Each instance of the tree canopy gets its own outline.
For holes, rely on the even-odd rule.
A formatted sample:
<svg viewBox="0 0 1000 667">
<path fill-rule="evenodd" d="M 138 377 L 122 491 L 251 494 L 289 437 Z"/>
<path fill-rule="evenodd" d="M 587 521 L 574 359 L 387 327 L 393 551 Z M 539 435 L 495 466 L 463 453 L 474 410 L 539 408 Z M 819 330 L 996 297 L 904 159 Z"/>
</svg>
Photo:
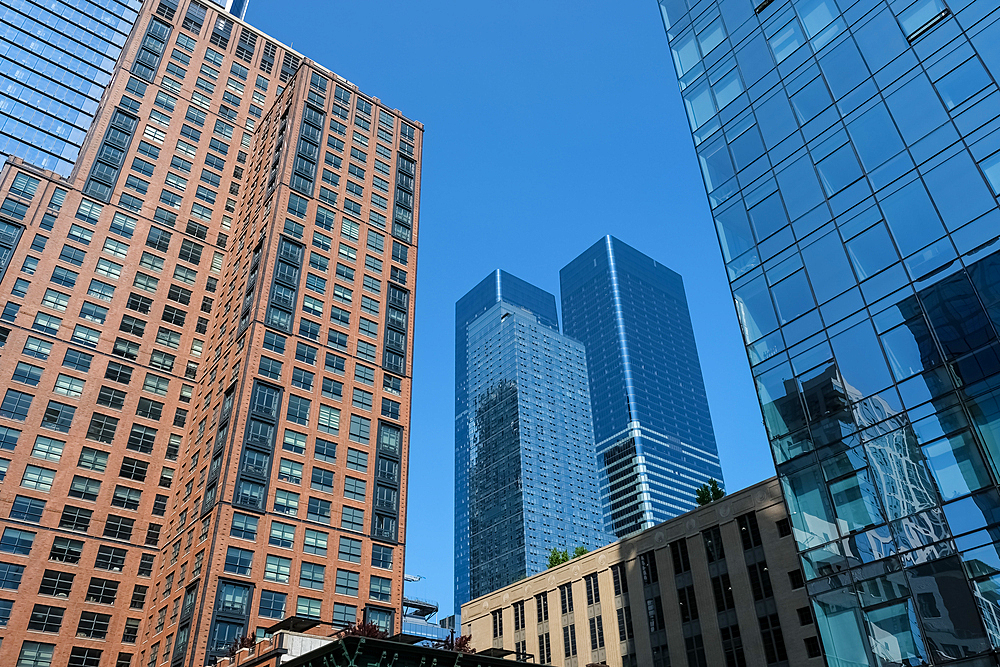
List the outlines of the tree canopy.
<svg viewBox="0 0 1000 667">
<path fill-rule="evenodd" d="M 696 490 L 696 501 L 699 506 L 704 506 L 725 496 L 725 492 L 714 478 L 710 478 L 708 483 L 704 484 Z"/>
</svg>

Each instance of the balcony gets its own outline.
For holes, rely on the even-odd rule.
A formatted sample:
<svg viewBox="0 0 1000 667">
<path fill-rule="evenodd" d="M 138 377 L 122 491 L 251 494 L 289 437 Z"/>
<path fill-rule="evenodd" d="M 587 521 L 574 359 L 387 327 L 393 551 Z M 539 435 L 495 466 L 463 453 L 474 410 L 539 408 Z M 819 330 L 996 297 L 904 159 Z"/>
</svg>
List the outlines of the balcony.
<svg viewBox="0 0 1000 667">
<path fill-rule="evenodd" d="M 246 473 L 260 477 L 266 477 L 268 473 L 267 469 L 260 465 L 248 464 L 245 463 L 242 467 L 242 471 Z"/>
<path fill-rule="evenodd" d="M 247 605 L 245 602 L 233 601 L 223 601 L 218 604 L 217 609 L 219 612 L 236 615 L 244 617 L 247 615 Z"/>
</svg>

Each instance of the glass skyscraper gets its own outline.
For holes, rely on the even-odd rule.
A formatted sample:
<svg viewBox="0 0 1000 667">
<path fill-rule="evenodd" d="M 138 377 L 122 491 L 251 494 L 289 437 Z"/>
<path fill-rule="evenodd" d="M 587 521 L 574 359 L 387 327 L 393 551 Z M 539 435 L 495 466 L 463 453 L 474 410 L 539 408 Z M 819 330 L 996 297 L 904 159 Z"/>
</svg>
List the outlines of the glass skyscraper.
<svg viewBox="0 0 1000 667">
<path fill-rule="evenodd" d="M 704 0 L 661 0 L 660 6 L 771 444 L 829 665 L 836 667 L 861 665 L 996 664 L 986 655 L 1000 648 L 1000 529 L 1000 255 L 998 251 L 1000 174 L 1000 10 L 993 0 Z"/>
<path fill-rule="evenodd" d="M 695 490 L 710 478 L 723 481 L 697 350 L 681 276 L 612 236 L 607 235 L 561 270 L 560 277 L 564 332 L 586 346 L 602 503 L 606 530 L 620 537 L 648 528 L 696 507 Z"/>
<path fill-rule="evenodd" d="M 0 0 L 0 166 L 9 157 L 19 157 L 39 167 L 69 176 L 126 40 L 132 30 L 142 4 L 141 0 L 54 0 L 44 3 L 34 3 L 27 0 Z M 220 6 L 242 19 L 249 0 L 213 0 L 209 6 Z M 177 0 L 161 0 L 156 13 L 164 17 L 177 11 Z M 229 24 L 228 29 L 232 31 L 233 24 L 220 16 L 219 21 Z"/>
<path fill-rule="evenodd" d="M 614 539 L 602 532 L 586 361 L 583 345 L 559 333 L 555 296 L 498 269 L 456 303 L 456 426 L 455 607 L 547 568 L 551 549 L 597 548 Z"/>
</svg>

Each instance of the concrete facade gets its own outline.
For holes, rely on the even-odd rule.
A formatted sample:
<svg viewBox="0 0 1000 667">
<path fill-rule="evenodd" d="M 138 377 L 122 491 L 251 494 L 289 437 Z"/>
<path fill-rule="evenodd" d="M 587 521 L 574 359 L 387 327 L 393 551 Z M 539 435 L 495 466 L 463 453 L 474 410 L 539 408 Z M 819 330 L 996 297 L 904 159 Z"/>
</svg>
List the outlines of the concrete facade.
<svg viewBox="0 0 1000 667">
<path fill-rule="evenodd" d="M 396 632 L 400 625 L 416 249 L 422 128 L 338 76 L 236 20 L 217 21 L 216 9 L 185 3 L 147 3 L 125 48 L 69 180 L 13 159 L 0 174 L 0 287 L 3 291 L 0 424 L 0 664 L 39 667 L 200 667 L 214 662 L 238 636 L 253 635 L 294 613 L 343 626 L 362 616 Z"/>
<path fill-rule="evenodd" d="M 535 663 L 574 667 L 595 663 L 628 666 L 706 665 L 733 667 L 776 665 L 822 667 L 823 661 L 779 485 L 773 478 L 680 516 L 473 601 L 461 607 L 462 634 L 471 636 L 475 649 L 503 648 Z"/>
</svg>

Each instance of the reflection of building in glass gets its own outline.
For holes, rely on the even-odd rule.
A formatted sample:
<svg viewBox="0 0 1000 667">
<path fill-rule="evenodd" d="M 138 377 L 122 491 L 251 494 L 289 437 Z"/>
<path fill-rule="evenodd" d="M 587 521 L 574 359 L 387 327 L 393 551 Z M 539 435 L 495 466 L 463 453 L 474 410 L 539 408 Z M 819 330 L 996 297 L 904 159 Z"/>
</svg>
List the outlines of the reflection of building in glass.
<svg viewBox="0 0 1000 667">
<path fill-rule="evenodd" d="M 613 237 L 607 235 L 559 272 L 565 333 L 586 345 L 606 530 L 621 537 L 659 523 L 695 507 L 695 490 L 711 477 L 722 483 L 722 474 L 682 279 L 678 274 Z"/>
<path fill-rule="evenodd" d="M 601 526 L 586 361 L 583 346 L 559 333 L 554 296 L 502 271 L 493 272 L 456 304 L 456 609 L 466 602 L 547 568 L 551 549 L 597 548 L 609 541 Z"/>
<path fill-rule="evenodd" d="M 994 587 L 1000 539 L 1000 477 L 1000 257 L 995 243 L 1000 231 L 1000 139 L 994 133 L 1000 69 L 1000 24 L 994 2 L 933 0 L 869 3 L 862 12 L 841 0 L 806 0 L 794 3 L 724 0 L 691 6 L 687 0 L 659 0 L 781 483 L 831 666 L 963 661 L 999 647 Z"/>
</svg>

